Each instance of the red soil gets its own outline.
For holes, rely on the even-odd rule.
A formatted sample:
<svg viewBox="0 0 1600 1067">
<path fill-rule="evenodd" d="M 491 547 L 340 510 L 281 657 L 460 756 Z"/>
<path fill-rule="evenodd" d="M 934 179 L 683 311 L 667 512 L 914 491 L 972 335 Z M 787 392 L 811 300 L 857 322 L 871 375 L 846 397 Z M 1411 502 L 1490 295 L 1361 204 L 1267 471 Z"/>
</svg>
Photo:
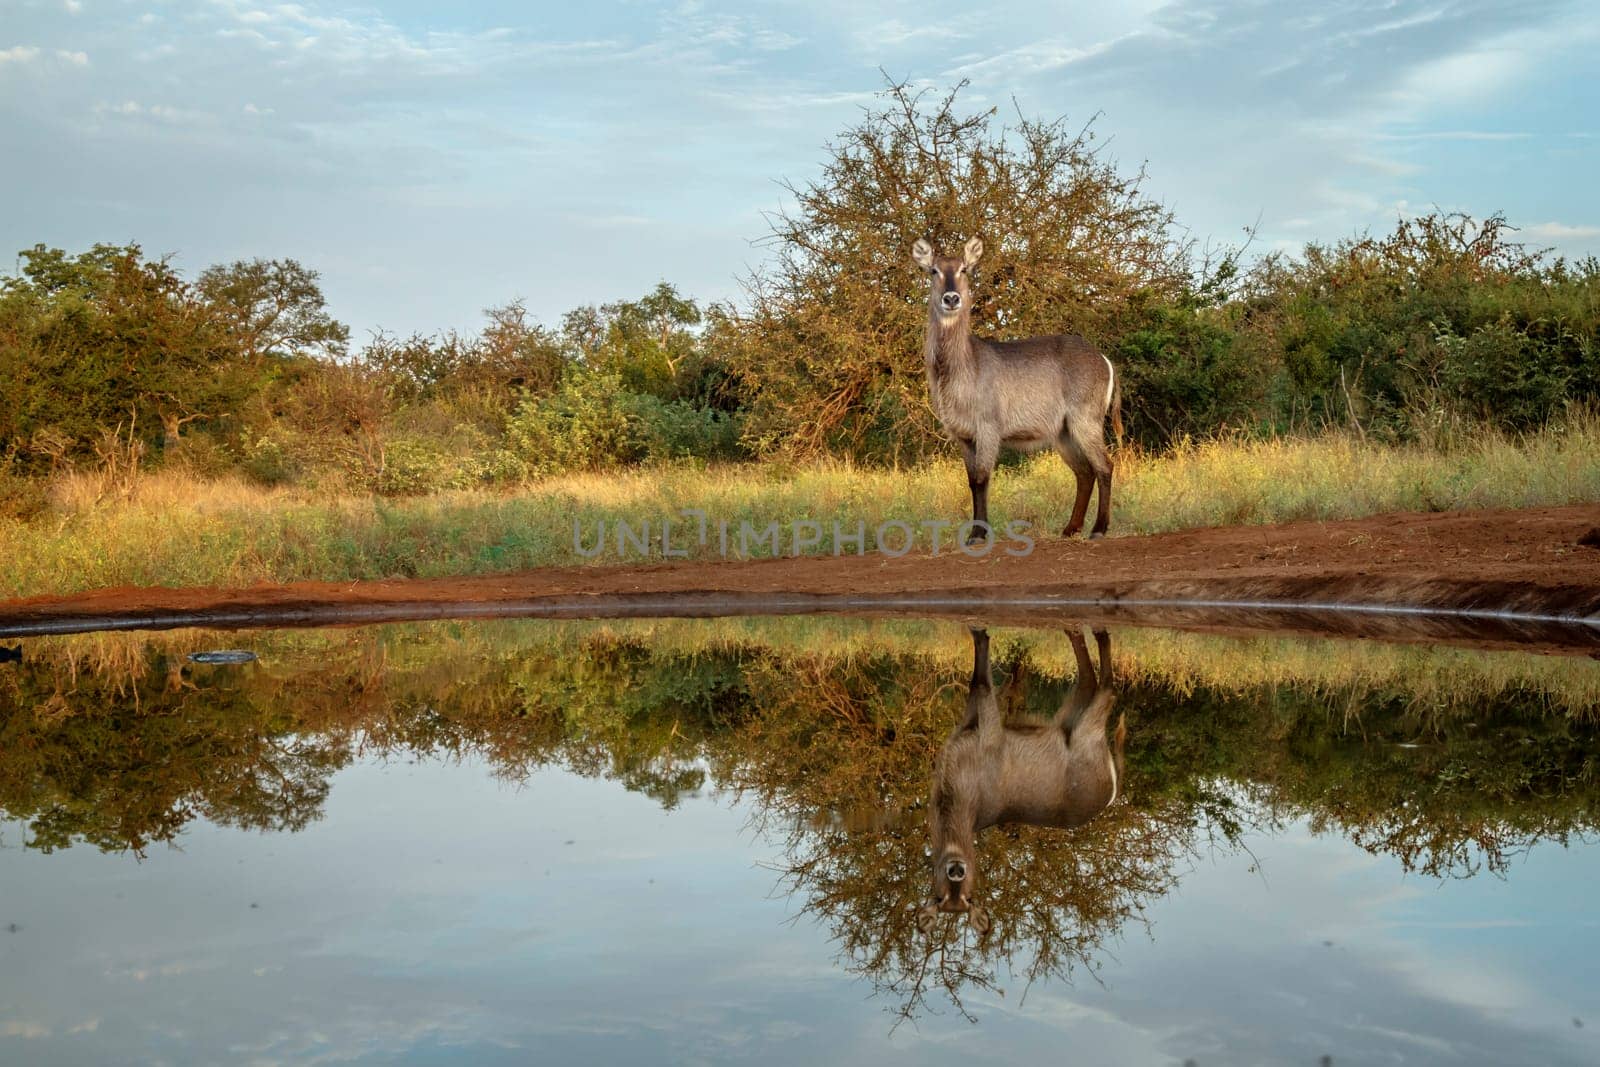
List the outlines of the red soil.
<svg viewBox="0 0 1600 1067">
<path fill-rule="evenodd" d="M 1357 520 L 1191 530 L 1153 536 L 1040 542 L 1032 554 L 1018 559 L 997 549 L 982 560 L 947 550 L 940 555 L 811 557 L 742 562 L 688 562 L 551 568 L 522 573 L 451 579 L 261 585 L 238 589 L 117 588 L 66 597 L 0 602 L 0 634 L 185 625 L 250 626 L 353 623 L 386 619 L 496 615 L 591 616 L 754 613 L 837 610 L 878 613 L 981 615 L 1001 622 L 1061 615 L 1230 629 L 1267 627 L 1380 635 L 1387 628 L 1426 638 L 1390 608 L 1430 607 L 1521 630 L 1551 625 L 1551 618 L 1583 621 L 1567 648 L 1600 647 L 1600 549 L 1579 543 L 1600 521 L 1600 505 L 1426 514 L 1402 513 Z M 1361 621 L 1311 620 L 1313 603 L 1369 608 Z M 1483 618 L 1492 613 L 1512 613 L 1498 623 Z"/>
</svg>

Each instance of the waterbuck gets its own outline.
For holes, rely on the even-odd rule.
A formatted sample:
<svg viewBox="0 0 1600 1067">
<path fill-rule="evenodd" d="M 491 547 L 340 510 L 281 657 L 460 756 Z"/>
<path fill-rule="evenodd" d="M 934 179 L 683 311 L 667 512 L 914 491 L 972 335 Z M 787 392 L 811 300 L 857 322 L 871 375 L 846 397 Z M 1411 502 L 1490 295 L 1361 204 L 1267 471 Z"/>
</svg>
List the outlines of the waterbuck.
<svg viewBox="0 0 1600 1067">
<path fill-rule="evenodd" d="M 1002 445 L 1026 452 L 1055 447 L 1076 477 L 1077 489 L 1072 516 L 1062 535 L 1070 537 L 1081 531 L 1091 492 L 1098 483 L 1097 515 L 1089 537 L 1103 538 L 1110 520 L 1112 465 L 1105 445 L 1104 422 L 1109 412 L 1115 434 L 1121 437 L 1120 382 L 1111 362 L 1082 336 L 1072 334 L 1044 336 L 1015 341 L 993 341 L 971 335 L 971 272 L 984 250 L 980 238 L 968 239 L 960 257 L 939 256 L 929 242 L 919 238 L 911 253 L 917 266 L 931 275 L 924 359 L 933 407 L 943 427 L 961 444 L 972 497 L 973 519 L 969 542 L 985 539 L 989 532 L 987 501 L 989 482 Z"/>
<path fill-rule="evenodd" d="M 991 925 L 987 911 L 973 899 L 979 881 L 975 844 L 978 831 L 1002 822 L 1067 828 L 1082 825 L 1109 807 L 1121 793 L 1126 725 L 1120 716 L 1110 744 L 1106 725 L 1115 700 L 1111 679 L 1110 638 L 1104 630 L 1094 632 L 1099 660 L 1098 676 L 1081 633 L 1067 631 L 1077 662 L 1078 678 L 1050 721 L 1006 722 L 993 690 L 987 631 L 973 629 L 974 664 L 964 716 L 944 745 L 935 765 L 928 814 L 931 843 L 932 889 L 930 902 L 919 910 L 918 926 L 930 934 L 940 912 L 965 913 L 981 936 Z"/>
</svg>

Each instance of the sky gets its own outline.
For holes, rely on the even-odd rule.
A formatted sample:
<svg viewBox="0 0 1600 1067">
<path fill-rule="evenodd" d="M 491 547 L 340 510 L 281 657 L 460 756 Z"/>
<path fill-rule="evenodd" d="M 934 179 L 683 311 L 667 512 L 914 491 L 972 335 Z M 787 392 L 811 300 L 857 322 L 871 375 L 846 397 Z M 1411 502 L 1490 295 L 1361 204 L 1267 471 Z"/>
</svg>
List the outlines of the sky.
<svg viewBox="0 0 1600 1067">
<path fill-rule="evenodd" d="M 1505 214 L 1526 242 L 1574 257 L 1600 252 L 1600 211 L 1590 194 L 1600 155 L 1600 81 L 1592 75 L 1600 7 L 1579 2 L 1474 3 L 1443 0 L 1293 4 L 1231 0 L 894 5 L 855 0 L 653 4 L 604 0 L 562 4 L 193 0 L 0 0 L 0 270 L 14 270 L 13 252 L 40 243 L 79 251 L 96 242 L 136 242 L 191 276 L 211 263 L 258 256 L 295 258 L 320 272 L 331 308 L 356 334 L 478 328 L 484 308 L 520 298 L 545 323 L 574 306 L 642 295 L 663 279 L 702 301 L 741 299 L 741 281 L 768 256 L 766 215 L 786 204 L 782 183 L 816 178 L 830 139 L 857 121 L 890 77 L 939 88 L 967 80 L 965 104 L 1095 124 L 1123 169 L 1147 168 L 1146 192 L 1168 205 L 1201 245 L 1235 244 L 1254 225 L 1253 251 L 1390 229 L 1397 217 L 1438 209 Z"/>
</svg>

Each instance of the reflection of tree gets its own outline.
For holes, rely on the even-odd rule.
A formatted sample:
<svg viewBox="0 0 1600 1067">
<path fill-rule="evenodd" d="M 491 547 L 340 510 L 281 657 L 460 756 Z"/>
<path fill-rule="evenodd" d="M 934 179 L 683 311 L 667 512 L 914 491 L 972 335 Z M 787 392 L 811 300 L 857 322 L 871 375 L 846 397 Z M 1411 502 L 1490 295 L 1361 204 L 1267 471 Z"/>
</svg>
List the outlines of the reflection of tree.
<svg viewBox="0 0 1600 1067">
<path fill-rule="evenodd" d="M 289 736 L 268 731 L 247 685 L 199 685 L 155 655 L 148 662 L 129 665 L 121 675 L 83 673 L 65 677 L 48 667 L 24 672 L 16 688 L 17 709 L 0 722 L 0 804 L 11 816 L 29 822 L 28 845 L 48 852 L 80 840 L 106 850 L 142 852 L 150 843 L 171 842 L 197 814 L 220 824 L 260 830 L 299 830 L 320 814 L 330 772 L 349 760 L 348 744 L 340 735 Z"/>
<path fill-rule="evenodd" d="M 1395 856 L 1407 870 L 1438 877 L 1467 877 L 1485 870 L 1504 875 L 1513 859 L 1541 841 L 1565 842 L 1594 828 L 1596 791 L 1600 784 L 1600 753 L 1593 727 L 1545 713 L 1536 700 L 1523 703 L 1515 698 L 1479 716 L 1438 721 L 1396 699 L 1391 708 L 1369 708 L 1355 727 L 1362 735 L 1360 744 L 1329 745 L 1306 723 L 1280 747 L 1285 756 L 1268 757 L 1272 802 L 1307 815 L 1316 830 L 1337 829 L 1367 851 Z"/>
<path fill-rule="evenodd" d="M 927 895 L 924 818 L 929 768 L 960 705 L 967 677 L 949 656 L 858 648 L 834 654 L 728 640 L 699 649 L 653 647 L 646 638 L 596 630 L 553 641 L 529 641 L 527 629 L 410 627 L 282 641 L 251 668 L 202 668 L 138 642 L 108 643 L 96 659 L 38 656 L 0 669 L 0 810 L 27 823 L 26 841 L 46 850 L 81 842 L 116 851 L 173 840 L 193 817 L 259 830 L 300 829 L 320 815 L 332 773 L 359 753 L 479 759 L 512 778 L 552 764 L 617 781 L 670 805 L 709 782 L 745 798 L 761 826 L 784 845 L 782 876 L 801 908 L 835 932 L 843 961 L 910 1013 L 926 1009 L 929 989 L 960 1001 L 964 991 L 1092 970 L 1106 943 L 1172 883 L 1175 861 L 1212 838 L 1226 841 L 1248 823 L 1300 816 L 1433 876 L 1504 870 L 1511 856 L 1537 842 L 1589 831 L 1600 794 L 1600 742 L 1591 726 L 1550 710 L 1539 693 L 1511 690 L 1492 699 L 1463 696 L 1444 708 L 1370 686 L 1182 688 L 1125 668 L 1120 707 L 1129 713 L 1128 800 L 1080 831 L 986 830 L 983 845 L 990 938 L 943 920 L 931 942 L 916 935 L 913 915 Z M 1028 661 L 1029 685 L 1012 689 L 1018 712 L 1050 715 L 1066 686 L 1045 664 Z M 997 663 L 1020 643 L 997 635 Z"/>
<path fill-rule="evenodd" d="M 1176 883 L 1175 862 L 1190 852 L 1193 830 L 1187 810 L 1144 811 L 1121 806 L 1089 826 L 1068 830 L 1015 826 L 987 832 L 980 848 L 987 872 L 984 900 L 992 925 L 983 938 L 954 916 L 941 916 L 930 937 L 917 929 L 916 913 L 927 897 L 927 864 L 921 820 L 907 820 L 899 827 L 858 831 L 797 829 L 788 836 L 780 874 L 786 887 L 805 901 L 802 909 L 832 929 L 845 968 L 869 980 L 903 1018 L 925 1011 L 929 989 L 939 989 L 964 1014 L 963 991 L 1000 989 L 1002 967 L 1028 984 L 1051 977 L 1068 978 L 1080 967 L 1096 971 L 1098 949 L 1131 921 L 1141 919 L 1145 905 Z"/>
<path fill-rule="evenodd" d="M 928 991 L 937 988 L 964 1014 L 964 991 L 999 989 L 1002 967 L 1028 984 L 1048 977 L 1069 977 L 1080 967 L 1096 970 L 1098 948 L 1175 882 L 1175 861 L 1190 851 L 1201 809 L 1182 802 L 1116 806 L 1087 825 L 1068 831 L 1010 824 L 987 831 L 980 844 L 983 902 L 992 925 L 983 937 L 952 917 L 941 916 L 927 938 L 917 929 L 916 914 L 929 895 L 925 812 L 929 769 L 951 723 L 962 716 L 963 681 L 923 663 L 859 660 L 819 676 L 811 664 L 799 664 L 796 678 L 772 677 L 751 719 L 736 732 L 735 760 L 718 768 L 720 777 L 756 796 L 768 828 L 786 827 L 781 881 L 810 914 L 831 928 L 845 968 L 869 980 L 903 1018 L 926 1011 Z M 1002 701 L 1063 705 L 1060 682 L 1023 691 L 1012 685 Z M 895 708 L 887 730 L 869 709 Z M 888 814 L 875 820 L 848 816 L 876 807 Z M 829 710 L 824 722 L 806 710 L 819 704 Z M 817 810 L 842 814 L 817 819 Z"/>
</svg>

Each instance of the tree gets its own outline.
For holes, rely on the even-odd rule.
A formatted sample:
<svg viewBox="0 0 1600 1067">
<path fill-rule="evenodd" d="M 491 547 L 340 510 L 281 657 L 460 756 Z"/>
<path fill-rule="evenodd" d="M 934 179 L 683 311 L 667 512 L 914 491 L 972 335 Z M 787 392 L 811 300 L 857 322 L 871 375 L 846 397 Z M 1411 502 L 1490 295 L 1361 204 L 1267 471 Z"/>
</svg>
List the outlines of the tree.
<svg viewBox="0 0 1600 1067">
<path fill-rule="evenodd" d="M 113 427 L 138 426 L 125 432 L 150 437 L 159 425 L 170 439 L 185 422 L 220 418 L 253 388 L 252 378 L 224 321 L 164 260 L 146 260 L 139 246 L 100 245 L 77 255 L 39 245 L 21 253 L 22 273 L 0 281 L 0 397 L 0 452 L 15 448 L 55 462 L 72 455 L 87 455 L 93 443 Z"/>
<path fill-rule="evenodd" d="M 963 84 L 939 97 L 892 82 L 875 108 L 831 145 L 819 179 L 803 186 L 788 186 L 795 205 L 773 216 L 770 239 L 778 251 L 773 263 L 749 279 L 750 308 L 739 317 L 740 343 L 732 350 L 735 369 L 755 395 L 748 431 L 758 449 L 807 453 L 838 449 L 865 458 L 913 460 L 927 453 L 939 439 L 924 383 L 921 357 L 925 286 L 909 263 L 909 248 L 921 236 L 946 249 L 971 236 L 982 235 L 988 250 L 979 271 L 975 317 L 979 332 L 1003 338 L 1076 331 L 1103 345 L 1117 338 L 1126 301 L 1135 292 L 1176 295 L 1189 284 L 1188 246 L 1175 236 L 1171 213 L 1141 193 L 1143 174 L 1123 175 L 1102 154 L 1088 125 L 1073 133 L 1062 122 L 1021 119 L 1012 127 L 997 124 L 995 109 L 963 115 L 955 103 Z"/>
<path fill-rule="evenodd" d="M 359 361 L 372 370 L 393 379 L 397 393 L 403 400 L 430 399 L 476 391 L 492 395 L 501 407 L 513 407 L 524 394 L 546 395 L 555 391 L 571 361 L 560 337 L 528 319 L 524 304 L 518 301 L 484 310 L 489 321 L 478 337 L 465 337 L 452 331 L 430 337 L 416 333 L 404 340 L 381 332 L 360 352 Z"/>
<path fill-rule="evenodd" d="M 350 331 L 327 312 L 318 273 L 291 259 L 272 260 L 258 259 L 208 267 L 197 280 L 198 292 L 221 313 L 246 356 L 257 363 L 266 356 L 293 356 L 316 355 L 331 358 L 345 355 Z"/>
<path fill-rule="evenodd" d="M 629 390 L 670 400 L 693 396 L 701 365 L 698 328 L 703 320 L 702 311 L 693 299 L 681 296 L 673 285 L 664 281 L 641 299 L 575 308 L 563 317 L 562 333 L 579 358 L 592 370 L 616 376 Z"/>
</svg>

